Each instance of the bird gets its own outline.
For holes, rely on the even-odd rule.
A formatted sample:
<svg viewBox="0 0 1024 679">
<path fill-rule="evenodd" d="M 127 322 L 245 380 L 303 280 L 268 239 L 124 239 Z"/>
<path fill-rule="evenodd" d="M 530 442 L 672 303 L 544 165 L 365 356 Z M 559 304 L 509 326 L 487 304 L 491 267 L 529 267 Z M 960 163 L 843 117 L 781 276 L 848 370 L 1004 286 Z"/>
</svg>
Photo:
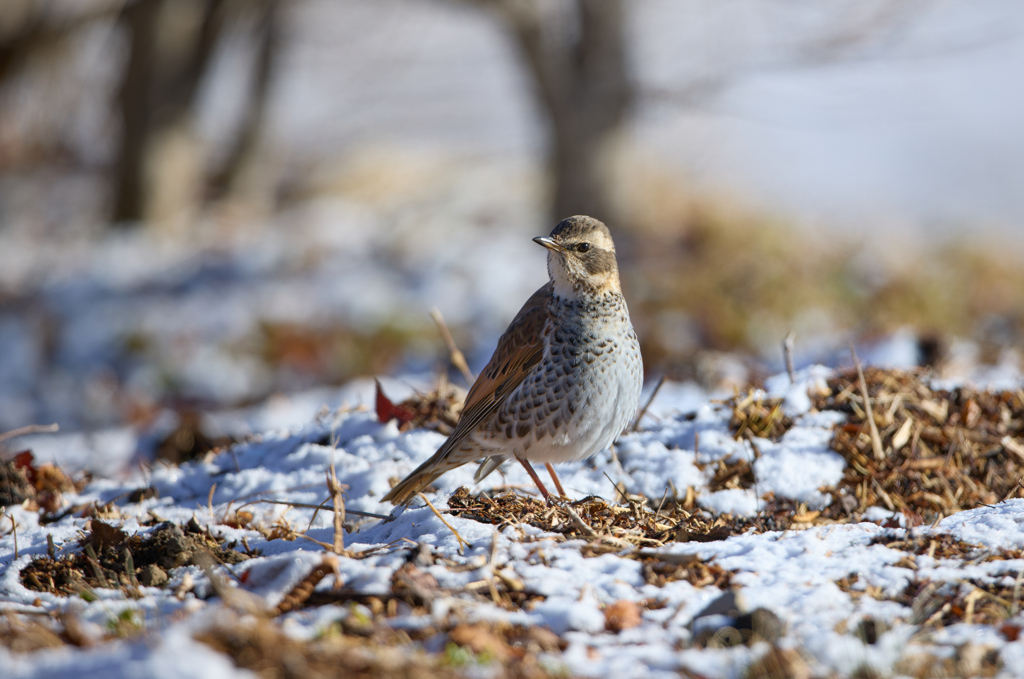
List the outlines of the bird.
<svg viewBox="0 0 1024 679">
<path fill-rule="evenodd" d="M 566 494 L 551 463 L 584 460 L 609 447 L 635 417 L 643 382 L 643 365 L 640 347 L 621 289 L 614 242 L 606 224 L 589 216 L 574 216 L 561 220 L 548 236 L 532 240 L 547 249 L 548 281 L 528 299 L 498 341 L 496 350 L 468 392 L 458 425 L 437 451 L 382 498 L 396 505 L 407 505 L 417 494 L 446 472 L 484 457 L 476 476 L 477 481 L 510 457 L 522 464 L 546 501 L 554 501 L 530 463 L 543 462 L 561 498 Z"/>
</svg>

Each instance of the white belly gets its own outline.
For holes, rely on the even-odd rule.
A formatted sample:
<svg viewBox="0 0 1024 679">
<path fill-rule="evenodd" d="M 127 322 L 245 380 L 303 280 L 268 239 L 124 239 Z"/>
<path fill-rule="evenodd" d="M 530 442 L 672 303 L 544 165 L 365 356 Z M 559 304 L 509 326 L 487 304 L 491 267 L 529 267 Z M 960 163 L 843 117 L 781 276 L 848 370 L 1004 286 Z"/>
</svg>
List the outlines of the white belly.
<svg viewBox="0 0 1024 679">
<path fill-rule="evenodd" d="M 570 367 L 553 365 L 535 371 L 513 393 L 499 420 L 512 423 L 502 431 L 482 431 L 474 438 L 482 450 L 494 454 L 510 454 L 536 462 L 563 462 L 585 459 L 608 447 L 632 421 L 638 408 L 643 372 L 638 342 L 633 332 L 618 340 L 614 351 L 610 346 L 597 356 L 583 348 L 581 355 L 590 358 Z"/>
</svg>

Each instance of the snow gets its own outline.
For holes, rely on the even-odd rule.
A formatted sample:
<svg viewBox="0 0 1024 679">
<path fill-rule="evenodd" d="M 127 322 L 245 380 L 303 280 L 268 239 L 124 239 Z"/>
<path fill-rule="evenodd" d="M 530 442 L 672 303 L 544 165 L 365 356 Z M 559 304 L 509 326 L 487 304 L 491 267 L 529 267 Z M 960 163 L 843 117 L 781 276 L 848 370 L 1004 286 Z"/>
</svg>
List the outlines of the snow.
<svg viewBox="0 0 1024 679">
<path fill-rule="evenodd" d="M 38 458 L 55 460 L 70 469 L 92 468 L 96 476 L 80 494 L 67 496 L 67 503 L 113 502 L 120 508 L 122 530 L 144 534 L 155 529 L 145 524 L 151 513 L 170 521 L 196 520 L 229 540 L 245 540 L 263 555 L 226 568 L 246 580 L 242 587 L 272 607 L 322 560 L 323 549 L 311 540 L 269 540 L 254 530 L 225 527 L 222 516 L 243 506 L 265 525 L 283 521 L 317 541 L 331 543 L 333 532 L 330 513 L 259 503 L 264 498 L 317 505 L 325 499 L 324 470 L 332 462 L 347 489 L 347 509 L 386 514 L 394 508 L 380 502 L 392 477 L 402 476 L 435 451 L 444 437 L 428 430 L 399 431 L 394 422 L 383 424 L 358 403 L 368 401 L 370 384 L 360 381 L 339 389 L 279 398 L 245 411 L 213 413 L 209 420 L 235 432 L 252 425 L 248 440 L 205 461 L 143 469 L 129 455 L 141 435 L 125 428 L 94 436 L 56 435 L 27 438 Z M 462 567 L 453 570 L 442 562 L 424 568 L 443 587 L 458 588 L 500 572 L 522 581 L 527 591 L 545 599 L 514 613 L 474 599 L 440 598 L 425 618 L 405 613 L 388 619 L 392 627 L 412 629 L 442 622 L 455 609 L 466 619 L 547 626 L 570 644 L 563 654 L 547 659 L 579 676 L 676 676 L 680 668 L 709 677 L 736 677 L 767 650 L 765 643 L 731 648 L 691 648 L 696 629 L 714 623 L 713 617 L 695 619 L 723 591 L 677 579 L 660 587 L 645 583 L 641 562 L 629 556 L 630 549 L 588 557 L 580 549 L 585 544 L 527 526 L 498 527 L 450 514 L 446 518 L 470 545 L 462 549 L 454 534 L 426 507 L 411 506 L 387 522 L 352 517 L 345 545 L 356 551 L 377 550 L 364 559 L 339 558 L 339 568 L 345 586 L 367 595 L 388 593 L 391 578 L 418 542 Z M 867 513 L 865 522 L 759 534 L 745 533 L 715 542 L 689 542 L 644 549 L 642 554 L 681 558 L 691 555 L 730 572 L 744 611 L 767 607 L 786 624 L 780 647 L 798 648 L 814 673 L 846 676 L 866 666 L 885 673 L 913 653 L 945 654 L 970 643 L 998 650 L 1007 678 L 1024 655 L 1024 641 L 1009 641 L 993 627 L 959 624 L 923 637 L 901 603 L 845 593 L 836 582 L 848 577 L 855 592 L 873 588 L 892 598 L 914 580 L 1012 582 L 1024 566 L 1021 559 L 970 563 L 919 554 L 916 571 L 904 566 L 905 553 L 873 541 L 907 530 L 880 527 L 892 513 L 882 510 Z M 593 493 L 614 502 L 613 482 L 657 500 L 671 484 L 680 492 L 693 486 L 700 506 L 718 513 L 753 516 L 765 492 L 819 506 L 828 501 L 819 489 L 838 483 L 844 461 L 828 447 L 835 415 L 795 407 L 796 425 L 778 442 L 736 442 L 728 432 L 729 410 L 694 387 L 667 383 L 640 431 L 625 434 L 616 445 L 617 462 L 607 450 L 588 461 L 558 466 L 564 485 L 574 498 Z M 172 571 L 170 589 L 146 588 L 138 601 L 101 588 L 92 604 L 29 590 L 20 583 L 19 570 L 46 550 L 49 533 L 60 555 L 75 551 L 86 520 L 73 514 L 43 526 L 36 512 L 11 506 L 3 523 L 17 523 L 17 559 L 12 532 L 4 525 L 0 545 L 0 610 L 56 613 L 72 610 L 97 639 L 121 610 L 142 615 L 146 634 L 135 640 L 105 641 L 90 648 L 16 654 L 0 649 L 4 676 L 219 677 L 252 676 L 192 638 L 226 614 L 202 570 L 193 566 Z M 988 548 L 1024 547 L 1024 500 L 1011 500 L 952 515 L 934 526 L 913 528 L 916 537 L 942 533 Z M 350 612 L 347 607 L 323 606 L 284 614 L 281 625 L 291 637 L 307 640 Z M 753 461 L 757 489 L 706 490 L 711 471 L 699 467 L 721 459 Z M 664 604 L 642 612 L 642 625 L 616 634 L 604 630 L 604 607 L 621 600 Z M 472 486 L 472 464 L 439 478 L 432 502 L 444 511 L 448 494 L 461 485 Z M 509 465 L 474 488 L 475 492 L 507 483 L 529 485 L 519 465 Z M 865 617 L 886 623 L 876 643 L 869 645 L 851 632 Z M 802 370 L 795 381 L 805 392 L 831 374 L 823 367 Z M 768 392 L 799 403 L 786 375 L 768 379 Z M 159 489 L 161 496 L 132 505 L 124 494 L 147 484 Z M 179 601 L 173 590 L 189 577 L 196 586 Z M 341 410 L 321 411 L 319 402 L 348 405 Z M 403 381 L 388 382 L 398 392 Z M 332 587 L 330 576 L 318 588 Z"/>
</svg>

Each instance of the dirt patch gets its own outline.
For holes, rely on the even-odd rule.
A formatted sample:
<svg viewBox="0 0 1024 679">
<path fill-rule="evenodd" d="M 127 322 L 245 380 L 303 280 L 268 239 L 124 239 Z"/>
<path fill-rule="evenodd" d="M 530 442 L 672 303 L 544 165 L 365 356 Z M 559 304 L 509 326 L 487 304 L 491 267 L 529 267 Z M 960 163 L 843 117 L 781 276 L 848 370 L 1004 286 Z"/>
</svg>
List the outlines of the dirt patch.
<svg viewBox="0 0 1024 679">
<path fill-rule="evenodd" d="M 104 522 L 95 519 L 89 522 L 89 531 L 80 541 L 81 551 L 57 559 L 53 554 L 35 559 L 21 570 L 21 583 L 29 589 L 65 596 L 77 595 L 97 587 L 119 589 L 129 596 L 138 596 L 138 586 L 161 586 L 167 583 L 169 570 L 181 566 L 194 564 L 198 554 L 208 553 L 221 563 L 236 563 L 249 559 L 250 555 L 234 550 L 232 544 L 225 545 L 223 540 L 212 535 L 193 520 L 184 526 L 168 523 L 162 524 L 145 536 L 128 534 Z"/>
</svg>

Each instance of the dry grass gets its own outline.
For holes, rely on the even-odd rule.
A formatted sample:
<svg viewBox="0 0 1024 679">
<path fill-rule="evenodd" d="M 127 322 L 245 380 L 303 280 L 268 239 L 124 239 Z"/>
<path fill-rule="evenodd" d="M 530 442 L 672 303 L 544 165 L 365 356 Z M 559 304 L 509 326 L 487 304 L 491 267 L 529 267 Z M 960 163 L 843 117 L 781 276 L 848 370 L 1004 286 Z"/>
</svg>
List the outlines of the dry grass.
<svg viewBox="0 0 1024 679">
<path fill-rule="evenodd" d="M 853 511 L 860 512 L 873 505 L 902 512 L 913 526 L 961 511 L 1023 495 L 1022 476 L 1024 469 L 1024 392 L 981 392 L 964 387 L 951 391 L 932 391 L 921 372 L 889 371 L 868 368 L 865 372 L 871 406 L 867 407 L 859 393 L 856 374 L 850 370 L 829 381 L 830 394 L 815 396 L 815 407 L 845 412 L 848 421 L 836 428 L 831 447 L 842 455 L 848 464 L 842 481 L 834 493 L 837 501 L 824 512 L 836 519 L 843 506 L 842 495 L 857 499 Z M 884 457 L 876 460 L 868 432 L 868 407 L 874 418 L 880 433 Z"/>
<path fill-rule="evenodd" d="M 507 526 L 529 525 L 550 532 L 562 534 L 567 539 L 580 539 L 592 541 L 587 551 L 591 554 L 621 550 L 630 546 L 659 546 L 672 541 L 703 541 L 721 539 L 733 534 L 727 517 L 713 518 L 686 506 L 684 502 L 665 503 L 660 512 L 651 508 L 646 498 L 635 496 L 626 497 L 623 505 L 617 505 L 593 496 L 562 504 L 548 505 L 538 500 L 509 491 L 492 496 L 488 494 L 473 495 L 463 486 L 448 499 L 449 512 L 457 516 L 496 525 L 499 530 Z M 736 533 L 746 528 L 746 523 L 736 523 Z"/>
</svg>

